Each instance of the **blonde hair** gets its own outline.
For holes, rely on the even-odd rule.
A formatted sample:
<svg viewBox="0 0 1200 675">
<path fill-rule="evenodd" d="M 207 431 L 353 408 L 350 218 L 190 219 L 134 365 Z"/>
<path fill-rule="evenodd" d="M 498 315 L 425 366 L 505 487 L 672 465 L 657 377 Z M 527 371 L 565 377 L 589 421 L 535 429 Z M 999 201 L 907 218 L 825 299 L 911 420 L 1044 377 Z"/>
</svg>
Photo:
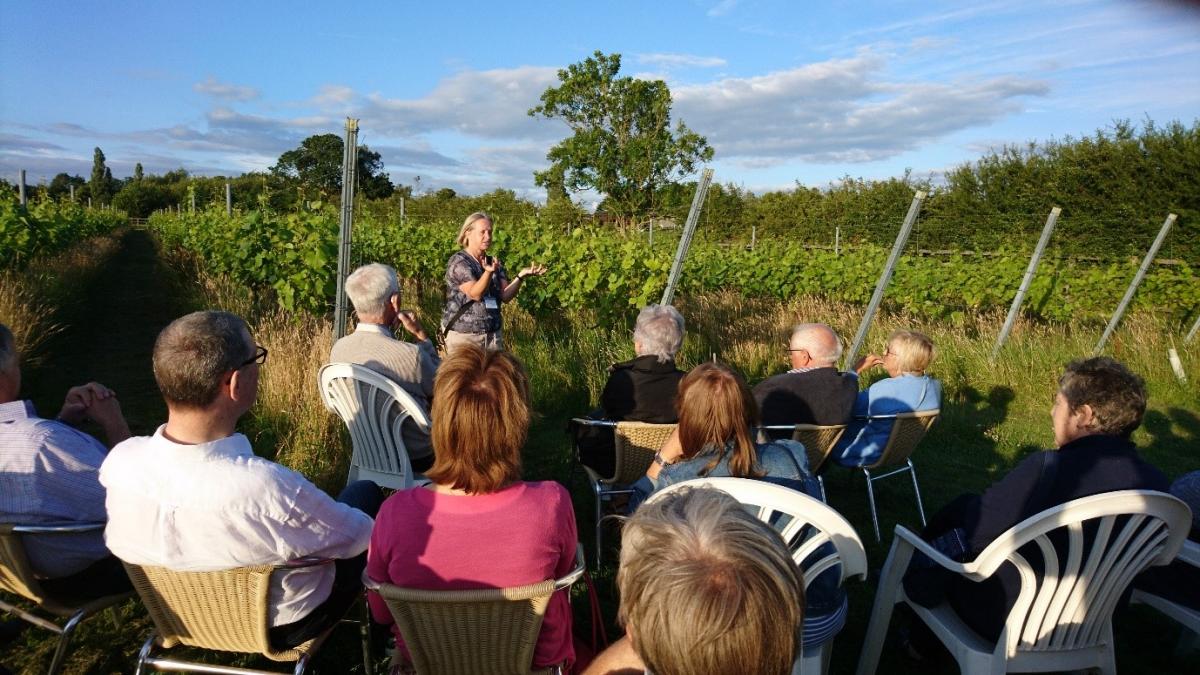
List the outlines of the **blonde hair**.
<svg viewBox="0 0 1200 675">
<path fill-rule="evenodd" d="M 789 673 L 799 648 L 799 629 L 803 618 L 804 588 L 801 574 L 780 535 L 772 527 L 756 518 L 731 496 L 717 489 L 688 487 L 645 502 L 624 525 L 617 580 L 620 596 L 619 618 L 633 633 L 634 647 L 650 671 L 658 675 L 759 673 L 777 675 Z"/>
<path fill-rule="evenodd" d="M 465 248 L 467 245 L 467 236 L 477 222 L 481 220 L 486 220 L 494 225 L 494 221 L 489 214 L 483 211 L 477 211 L 467 216 L 462 225 L 456 239 L 458 245 Z"/>
<path fill-rule="evenodd" d="M 903 330 L 897 330 L 890 335 L 888 341 L 888 350 L 896 356 L 897 364 L 903 373 L 923 373 L 936 356 L 936 351 L 932 340 L 925 334 L 917 331 Z"/>
<path fill-rule="evenodd" d="M 425 474 L 435 483 L 475 494 L 493 493 L 519 480 L 521 471 L 520 452 L 526 441 L 531 416 L 527 376 L 521 363 L 507 352 L 482 349 L 474 345 L 461 345 L 443 361 L 437 371 L 431 408 L 432 425 L 431 434 L 435 455 L 433 466 Z"/>
<path fill-rule="evenodd" d="M 676 403 L 679 416 L 679 439 L 685 459 L 691 459 L 707 448 L 715 448 L 718 454 L 700 473 L 704 476 L 715 467 L 730 449 L 726 447 L 732 442 L 732 456 L 729 461 L 730 475 L 737 477 L 758 477 L 763 474 L 757 470 L 757 453 L 749 428 L 757 423 L 759 413 L 756 401 L 743 378 L 725 364 L 706 362 L 695 367 L 680 381 Z"/>
</svg>

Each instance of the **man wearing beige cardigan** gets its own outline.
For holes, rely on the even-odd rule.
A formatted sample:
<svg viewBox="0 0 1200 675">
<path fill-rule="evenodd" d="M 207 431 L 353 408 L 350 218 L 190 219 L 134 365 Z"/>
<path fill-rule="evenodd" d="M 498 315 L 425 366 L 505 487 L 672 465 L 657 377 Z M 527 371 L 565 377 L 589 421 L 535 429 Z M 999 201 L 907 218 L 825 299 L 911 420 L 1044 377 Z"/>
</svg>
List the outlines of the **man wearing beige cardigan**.
<svg viewBox="0 0 1200 675">
<path fill-rule="evenodd" d="M 390 266 L 374 263 L 356 269 L 345 281 L 346 293 L 354 307 L 358 318 L 357 330 L 335 342 L 330 355 L 330 363 L 350 363 L 364 366 L 392 380 L 413 397 L 428 414 L 435 374 L 440 360 L 432 343 L 412 312 L 400 309 L 400 295 L 396 272 Z M 433 450 L 428 431 L 421 429 L 409 419 L 401 430 L 414 472 L 422 472 L 432 466 Z M 417 342 L 412 343 L 396 339 L 393 333 L 398 324 L 414 336 Z"/>
</svg>

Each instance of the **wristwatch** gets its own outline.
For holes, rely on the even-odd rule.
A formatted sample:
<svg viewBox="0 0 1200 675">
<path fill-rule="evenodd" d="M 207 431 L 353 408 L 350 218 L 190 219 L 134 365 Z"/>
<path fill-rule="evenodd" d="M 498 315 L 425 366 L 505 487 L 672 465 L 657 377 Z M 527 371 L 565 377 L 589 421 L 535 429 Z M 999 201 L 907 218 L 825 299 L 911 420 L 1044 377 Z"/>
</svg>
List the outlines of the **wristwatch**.
<svg viewBox="0 0 1200 675">
<path fill-rule="evenodd" d="M 658 452 L 656 452 L 653 459 L 653 462 L 661 467 L 665 467 L 674 463 L 666 461 L 664 457 Z"/>
</svg>

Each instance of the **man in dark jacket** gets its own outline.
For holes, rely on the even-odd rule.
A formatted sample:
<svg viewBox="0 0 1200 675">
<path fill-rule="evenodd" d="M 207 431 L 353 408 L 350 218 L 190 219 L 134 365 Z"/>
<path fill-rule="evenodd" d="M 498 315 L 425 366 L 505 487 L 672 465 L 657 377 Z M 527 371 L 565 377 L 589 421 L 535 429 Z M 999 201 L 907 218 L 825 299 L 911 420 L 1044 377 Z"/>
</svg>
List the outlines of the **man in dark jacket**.
<svg viewBox="0 0 1200 675">
<path fill-rule="evenodd" d="M 650 305 L 640 310 L 633 336 L 636 358 L 613 365 L 600 400 L 604 419 L 616 421 L 636 421 L 659 424 L 675 423 L 679 418 L 674 406 L 678 384 L 686 373 L 677 368 L 674 359 L 683 342 L 684 320 L 678 310 L 669 305 Z M 603 433 L 592 433 L 588 430 L 579 430 L 578 441 L 581 461 L 594 469 L 602 476 L 610 476 L 616 468 L 611 430 L 605 428 Z"/>
<path fill-rule="evenodd" d="M 858 375 L 854 372 L 839 372 L 835 365 L 842 353 L 842 345 L 838 336 L 827 324 L 807 323 L 794 326 L 788 346 L 791 370 L 769 378 L 756 385 L 753 392 L 760 408 L 763 425 L 813 424 L 822 425 L 843 424 L 849 420 L 859 388 Z"/>
<path fill-rule="evenodd" d="M 1140 458 L 1129 436 L 1141 423 L 1146 407 L 1147 393 L 1142 379 L 1111 357 L 1097 357 L 1070 362 L 1061 378 L 1051 413 L 1057 451 L 1038 452 L 1025 458 L 1008 474 L 980 495 L 961 495 L 933 517 L 921 535 L 931 542 L 957 528 L 965 549 L 962 560 L 972 560 L 998 536 L 1032 515 L 1076 499 L 1111 491 L 1138 489 L 1167 492 L 1170 482 L 1160 470 Z M 931 608 L 946 599 L 968 626 L 986 640 L 997 640 L 1021 586 L 1015 567 L 1006 563 L 989 579 L 977 583 L 959 575 L 941 573 L 940 568 L 921 569 L 911 566 L 905 580 L 905 590 L 913 601 Z M 912 646 L 921 653 L 938 642 L 922 625 L 912 633 Z M 1040 567 L 1040 556 L 1030 550 L 1030 562 Z"/>
</svg>

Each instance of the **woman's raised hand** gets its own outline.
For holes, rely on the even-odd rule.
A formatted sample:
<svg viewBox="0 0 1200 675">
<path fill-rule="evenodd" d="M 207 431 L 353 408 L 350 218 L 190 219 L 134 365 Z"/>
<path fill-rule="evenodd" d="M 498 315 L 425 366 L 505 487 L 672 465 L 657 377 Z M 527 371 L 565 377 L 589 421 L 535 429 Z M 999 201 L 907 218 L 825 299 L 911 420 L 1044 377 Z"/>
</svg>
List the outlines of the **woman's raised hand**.
<svg viewBox="0 0 1200 675">
<path fill-rule="evenodd" d="M 547 271 L 547 267 L 543 264 L 535 264 L 521 270 L 519 276 L 543 276 Z"/>
</svg>

